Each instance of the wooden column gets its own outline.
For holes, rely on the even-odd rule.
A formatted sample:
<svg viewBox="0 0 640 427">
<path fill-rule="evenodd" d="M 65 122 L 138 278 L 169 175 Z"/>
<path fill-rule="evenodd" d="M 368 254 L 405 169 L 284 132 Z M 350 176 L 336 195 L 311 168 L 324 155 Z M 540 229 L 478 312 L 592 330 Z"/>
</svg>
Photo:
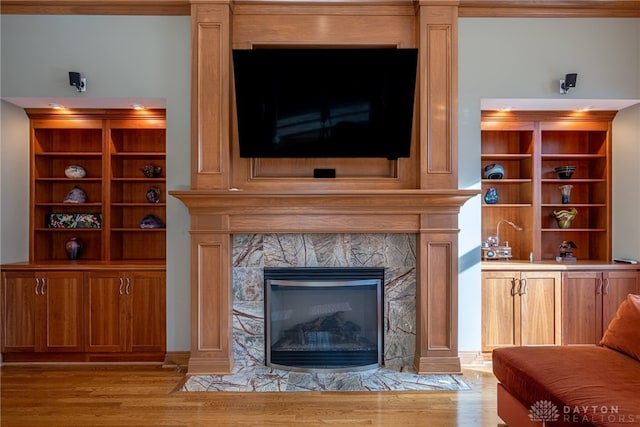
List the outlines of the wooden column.
<svg viewBox="0 0 640 427">
<path fill-rule="evenodd" d="M 230 129 L 231 121 L 230 106 L 231 18 L 230 5 L 222 1 L 214 4 L 192 4 L 192 70 L 191 171 L 191 188 L 196 189 L 228 189 L 230 174 Z"/>
<path fill-rule="evenodd" d="M 417 236 L 416 284 L 416 349 L 414 357 L 414 367 L 418 373 L 437 372 L 460 372 L 460 363 L 458 355 L 457 323 L 458 309 L 457 287 L 458 267 L 458 247 L 457 210 L 449 213 L 443 212 L 421 215 L 421 230 Z"/>
<path fill-rule="evenodd" d="M 457 140 L 457 54 L 457 1 L 439 1 L 423 0 L 418 11 L 419 57 L 419 72 L 420 162 L 420 189 L 458 189 Z M 454 6 L 441 5 L 432 7 L 432 4 L 454 4 Z"/>
</svg>

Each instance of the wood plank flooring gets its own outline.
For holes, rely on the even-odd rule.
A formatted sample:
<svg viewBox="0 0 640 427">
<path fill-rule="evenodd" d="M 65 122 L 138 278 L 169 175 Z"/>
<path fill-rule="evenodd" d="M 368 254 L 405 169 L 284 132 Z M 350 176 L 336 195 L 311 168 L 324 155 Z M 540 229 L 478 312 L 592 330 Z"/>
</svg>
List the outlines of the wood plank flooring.
<svg viewBox="0 0 640 427">
<path fill-rule="evenodd" d="M 500 421 L 496 414 L 496 381 L 489 368 L 480 365 L 465 368 L 463 379 L 473 390 L 456 392 L 358 392 L 244 393 L 180 392 L 179 388 L 185 378 L 184 369 L 163 367 L 155 365 L 24 365 L 5 365 L 0 368 L 0 423 L 1 427 L 76 426 L 214 426 L 218 427 L 269 426 L 396 426 L 479 427 L 499 425 Z"/>
</svg>

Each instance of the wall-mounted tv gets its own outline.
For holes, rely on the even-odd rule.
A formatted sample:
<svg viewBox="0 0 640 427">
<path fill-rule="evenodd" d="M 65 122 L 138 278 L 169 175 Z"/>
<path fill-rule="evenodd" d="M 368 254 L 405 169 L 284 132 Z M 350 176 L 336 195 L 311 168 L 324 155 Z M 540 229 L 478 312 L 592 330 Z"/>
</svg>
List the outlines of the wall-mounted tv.
<svg viewBox="0 0 640 427">
<path fill-rule="evenodd" d="M 416 49 L 372 48 L 287 48 L 269 49 L 233 50 L 233 60 L 240 157 L 299 158 L 335 157 L 340 158 L 381 158 L 394 159 L 410 156 L 418 53 Z"/>
</svg>

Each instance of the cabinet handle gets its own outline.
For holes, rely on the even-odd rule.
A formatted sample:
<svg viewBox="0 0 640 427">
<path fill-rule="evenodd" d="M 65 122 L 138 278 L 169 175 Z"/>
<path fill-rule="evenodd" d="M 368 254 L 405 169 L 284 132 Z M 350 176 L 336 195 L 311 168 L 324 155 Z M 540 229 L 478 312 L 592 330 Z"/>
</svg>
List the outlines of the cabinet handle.
<svg viewBox="0 0 640 427">
<path fill-rule="evenodd" d="M 42 281 L 40 292 L 41 295 L 45 295 L 46 293 L 46 278 L 43 278 Z"/>
<path fill-rule="evenodd" d="M 598 279 L 598 282 L 596 290 L 596 294 L 598 294 L 598 295 L 602 293 L 603 283 L 602 278 Z"/>
<path fill-rule="evenodd" d="M 34 289 L 35 295 L 39 295 L 39 291 L 38 289 L 40 284 L 40 280 L 41 279 L 37 278 L 35 280 L 35 287 Z"/>
<path fill-rule="evenodd" d="M 127 278 L 126 281 L 126 287 L 125 292 L 128 296 L 130 293 L 130 287 L 131 283 L 130 278 Z"/>
<path fill-rule="evenodd" d="M 526 295 L 527 291 L 527 284 L 526 279 L 520 279 L 521 284 L 519 294 L 520 296 L 525 295 Z"/>
<path fill-rule="evenodd" d="M 605 285 L 604 286 L 603 294 L 608 296 L 609 290 L 610 283 L 608 278 L 607 277 L 604 281 Z"/>
<path fill-rule="evenodd" d="M 120 278 L 119 279 L 119 295 L 123 295 L 123 288 L 124 282 L 122 277 Z"/>
<path fill-rule="evenodd" d="M 511 293 L 511 296 L 514 296 L 518 294 L 519 292 L 520 287 L 518 286 L 517 290 L 516 287 L 516 283 L 520 284 L 519 280 L 515 279 L 512 279 L 512 285 L 510 293 Z"/>
</svg>

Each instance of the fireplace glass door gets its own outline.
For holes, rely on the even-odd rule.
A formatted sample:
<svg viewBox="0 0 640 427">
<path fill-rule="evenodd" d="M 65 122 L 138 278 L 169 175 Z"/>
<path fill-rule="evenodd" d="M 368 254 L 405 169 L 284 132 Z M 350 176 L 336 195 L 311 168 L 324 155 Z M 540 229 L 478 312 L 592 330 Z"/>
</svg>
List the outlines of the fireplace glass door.
<svg viewBox="0 0 640 427">
<path fill-rule="evenodd" d="M 268 366 L 289 368 L 301 370 L 347 370 L 355 368 L 363 369 L 380 366 L 382 362 L 382 291 L 384 268 L 287 268 L 283 269 L 265 269 L 266 362 Z"/>
</svg>

